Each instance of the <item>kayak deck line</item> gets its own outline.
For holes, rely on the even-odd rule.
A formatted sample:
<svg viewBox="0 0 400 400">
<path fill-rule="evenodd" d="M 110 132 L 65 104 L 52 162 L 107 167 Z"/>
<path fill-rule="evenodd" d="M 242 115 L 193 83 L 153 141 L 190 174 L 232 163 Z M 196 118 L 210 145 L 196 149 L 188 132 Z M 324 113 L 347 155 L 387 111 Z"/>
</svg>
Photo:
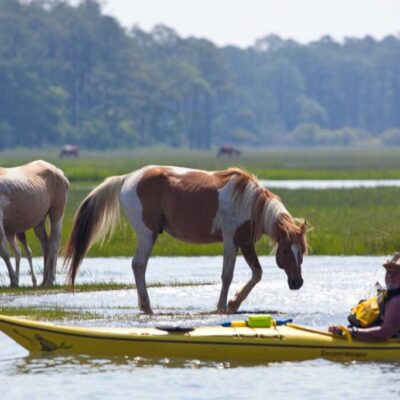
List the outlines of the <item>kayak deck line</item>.
<svg viewBox="0 0 400 400">
<path fill-rule="evenodd" d="M 329 332 L 317 329 L 310 327 L 300 325 L 293 323 L 289 323 L 286 325 L 292 328 L 308 332 L 331 337 L 338 337 Z"/>
</svg>

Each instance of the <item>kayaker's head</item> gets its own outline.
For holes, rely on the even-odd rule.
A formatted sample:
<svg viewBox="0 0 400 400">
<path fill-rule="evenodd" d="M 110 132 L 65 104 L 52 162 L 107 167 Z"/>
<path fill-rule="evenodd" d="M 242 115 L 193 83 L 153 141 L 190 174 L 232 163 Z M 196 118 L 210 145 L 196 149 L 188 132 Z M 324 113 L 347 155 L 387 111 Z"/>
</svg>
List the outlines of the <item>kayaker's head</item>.
<svg viewBox="0 0 400 400">
<path fill-rule="evenodd" d="M 303 222 L 294 233 L 281 235 L 278 238 L 278 242 L 276 254 L 276 259 L 277 265 L 285 271 L 287 275 L 289 288 L 293 290 L 300 289 L 303 284 L 303 280 L 301 271 L 301 267 L 303 260 L 303 255 L 306 253 L 307 249 L 306 235 L 307 227 L 305 222 Z"/>
<path fill-rule="evenodd" d="M 396 289 L 400 288 L 400 253 L 395 253 L 392 259 L 386 261 L 383 265 L 386 268 L 385 281 L 387 289 Z"/>
</svg>

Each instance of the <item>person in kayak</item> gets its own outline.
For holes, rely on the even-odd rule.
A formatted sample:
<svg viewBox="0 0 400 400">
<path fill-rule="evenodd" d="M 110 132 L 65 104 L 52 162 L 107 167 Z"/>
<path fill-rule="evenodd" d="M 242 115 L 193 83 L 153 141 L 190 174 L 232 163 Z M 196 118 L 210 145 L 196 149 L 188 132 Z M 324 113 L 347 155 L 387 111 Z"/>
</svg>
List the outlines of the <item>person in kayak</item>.
<svg viewBox="0 0 400 400">
<path fill-rule="evenodd" d="M 353 314 L 349 316 L 350 325 L 348 329 L 352 337 L 364 341 L 383 341 L 391 338 L 400 336 L 400 253 L 396 253 L 391 260 L 387 260 L 382 266 L 386 269 L 385 278 L 386 290 L 381 290 L 377 297 L 360 303 L 352 310 Z M 346 333 L 346 328 L 340 326 L 332 325 L 327 329 L 332 333 L 342 335 Z M 375 299 L 376 316 L 372 311 L 374 299 Z"/>
</svg>

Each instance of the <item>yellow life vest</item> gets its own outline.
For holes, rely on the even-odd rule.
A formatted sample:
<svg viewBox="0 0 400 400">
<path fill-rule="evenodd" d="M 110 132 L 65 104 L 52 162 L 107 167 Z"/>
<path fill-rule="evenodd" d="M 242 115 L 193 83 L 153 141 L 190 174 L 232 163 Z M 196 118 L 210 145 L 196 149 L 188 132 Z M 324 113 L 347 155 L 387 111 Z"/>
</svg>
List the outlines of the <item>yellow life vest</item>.
<svg viewBox="0 0 400 400">
<path fill-rule="evenodd" d="M 369 299 L 360 301 L 356 306 L 351 309 L 351 313 L 348 317 L 350 324 L 354 326 L 363 328 L 371 326 L 378 325 L 382 322 L 381 317 L 381 311 L 379 295 L 373 297 Z"/>
<path fill-rule="evenodd" d="M 385 309 L 385 303 L 394 297 L 400 295 L 400 289 L 395 289 L 389 290 L 384 289 L 379 285 L 377 288 L 377 295 L 366 300 L 361 300 L 356 306 L 351 309 L 351 313 L 348 317 L 348 320 L 352 326 L 362 328 L 381 325 L 383 321 L 383 317 Z"/>
</svg>

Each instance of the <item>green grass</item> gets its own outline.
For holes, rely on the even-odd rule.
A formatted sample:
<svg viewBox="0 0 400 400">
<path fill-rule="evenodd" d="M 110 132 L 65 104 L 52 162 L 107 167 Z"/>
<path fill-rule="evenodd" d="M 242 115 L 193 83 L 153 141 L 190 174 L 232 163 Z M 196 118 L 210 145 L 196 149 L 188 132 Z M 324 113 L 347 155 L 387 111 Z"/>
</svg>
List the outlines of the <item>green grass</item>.
<svg viewBox="0 0 400 400">
<path fill-rule="evenodd" d="M 313 226 L 313 230 L 309 233 L 310 254 L 319 255 L 386 255 L 400 249 L 400 230 L 397 225 L 400 220 L 400 188 L 383 187 L 385 188 L 333 189 L 323 190 L 289 190 L 281 189 L 274 189 L 293 216 L 304 218 Z M 201 245 L 184 243 L 173 238 L 166 233 L 162 233 L 159 237 L 152 253 L 153 256 L 179 256 L 220 255 L 224 252 L 222 244 Z M 112 237 L 101 247 L 97 244 L 89 251 L 88 256 L 132 256 L 136 245 L 136 237 L 127 219 L 122 215 L 119 226 Z M 62 244 L 64 244 L 71 229 L 73 214 L 81 201 L 88 191 L 81 189 L 75 190 L 72 184 L 64 222 L 62 236 Z M 270 254 L 271 248 L 268 239 L 264 236 L 257 246 L 259 254 Z M 40 254 L 39 244 L 30 231 L 28 239 L 35 254 Z"/>
<path fill-rule="evenodd" d="M 57 160 L 58 149 L 27 151 L 0 153 L 0 165 L 5 166 L 17 165 L 33 159 L 42 158 L 54 163 L 64 170 L 72 183 L 66 211 L 62 234 L 62 245 L 65 243 L 72 226 L 73 214 L 86 194 L 106 176 L 125 174 L 146 164 L 178 165 L 206 169 L 221 169 L 234 164 L 243 166 L 263 179 L 400 179 L 400 149 L 369 148 L 355 149 L 350 148 L 308 149 L 266 149 L 254 150 L 244 149 L 243 156 L 236 159 L 217 159 L 214 151 L 177 150 L 157 148 L 106 152 L 107 153 L 83 152 L 80 160 Z M 289 190 L 272 190 L 279 195 L 293 216 L 306 218 L 314 228 L 310 235 L 311 254 L 326 255 L 375 255 L 388 254 L 400 248 L 400 231 L 397 226 L 400 212 L 400 188 L 377 188 L 373 189 Z M 94 245 L 87 256 L 132 256 L 136 246 L 136 238 L 128 221 L 122 216 L 120 225 L 112 238 L 102 246 Z M 200 245 L 185 244 L 165 234 L 160 235 L 152 254 L 159 256 L 171 256 L 222 255 L 222 244 Z M 258 253 L 269 254 L 271 249 L 265 237 L 258 245 Z M 41 254 L 38 242 L 31 232 L 28 238 L 35 255 Z"/>
<path fill-rule="evenodd" d="M 400 148 L 353 148 L 287 149 L 272 148 L 262 149 L 243 149 L 243 154 L 236 158 L 216 158 L 216 150 L 206 151 L 200 151 L 185 149 L 150 148 L 148 149 L 123 150 L 104 152 L 93 152 L 83 151 L 79 160 L 61 160 L 57 157 L 59 149 L 7 151 L 0 152 L 0 165 L 7 167 L 22 164 L 32 160 L 41 158 L 53 163 L 63 169 L 71 182 L 96 182 L 112 175 L 122 175 L 149 164 L 174 165 L 214 170 L 221 169 L 234 165 L 242 166 L 264 179 L 400 179 Z"/>
<path fill-rule="evenodd" d="M 123 290 L 136 289 L 136 285 L 132 284 L 112 283 L 86 283 L 77 285 L 73 288 L 69 285 L 55 285 L 51 287 L 44 287 L 21 286 L 17 288 L 6 286 L 0 286 L 0 295 L 40 295 L 64 293 L 72 293 L 105 291 L 116 290 Z M 212 285 L 214 282 L 179 282 L 165 283 L 154 282 L 146 284 L 148 288 L 173 287 L 201 286 Z"/>
<path fill-rule="evenodd" d="M 81 320 L 104 319 L 104 315 L 81 310 L 72 311 L 61 307 L 55 307 L 51 309 L 45 309 L 37 307 L 18 307 L 0 306 L 0 314 L 5 315 L 11 316 L 26 317 L 30 319 L 39 320 L 55 321 L 66 320 L 75 320 L 73 319 Z"/>
<path fill-rule="evenodd" d="M 313 225 L 314 229 L 309 235 L 311 248 L 310 254 L 323 255 L 377 255 L 388 254 L 400 249 L 400 231 L 397 226 L 400 216 L 400 188 L 381 188 L 365 189 L 334 190 L 322 190 L 318 191 L 308 190 L 283 190 L 279 191 L 284 202 L 294 215 L 304 217 Z"/>
</svg>

